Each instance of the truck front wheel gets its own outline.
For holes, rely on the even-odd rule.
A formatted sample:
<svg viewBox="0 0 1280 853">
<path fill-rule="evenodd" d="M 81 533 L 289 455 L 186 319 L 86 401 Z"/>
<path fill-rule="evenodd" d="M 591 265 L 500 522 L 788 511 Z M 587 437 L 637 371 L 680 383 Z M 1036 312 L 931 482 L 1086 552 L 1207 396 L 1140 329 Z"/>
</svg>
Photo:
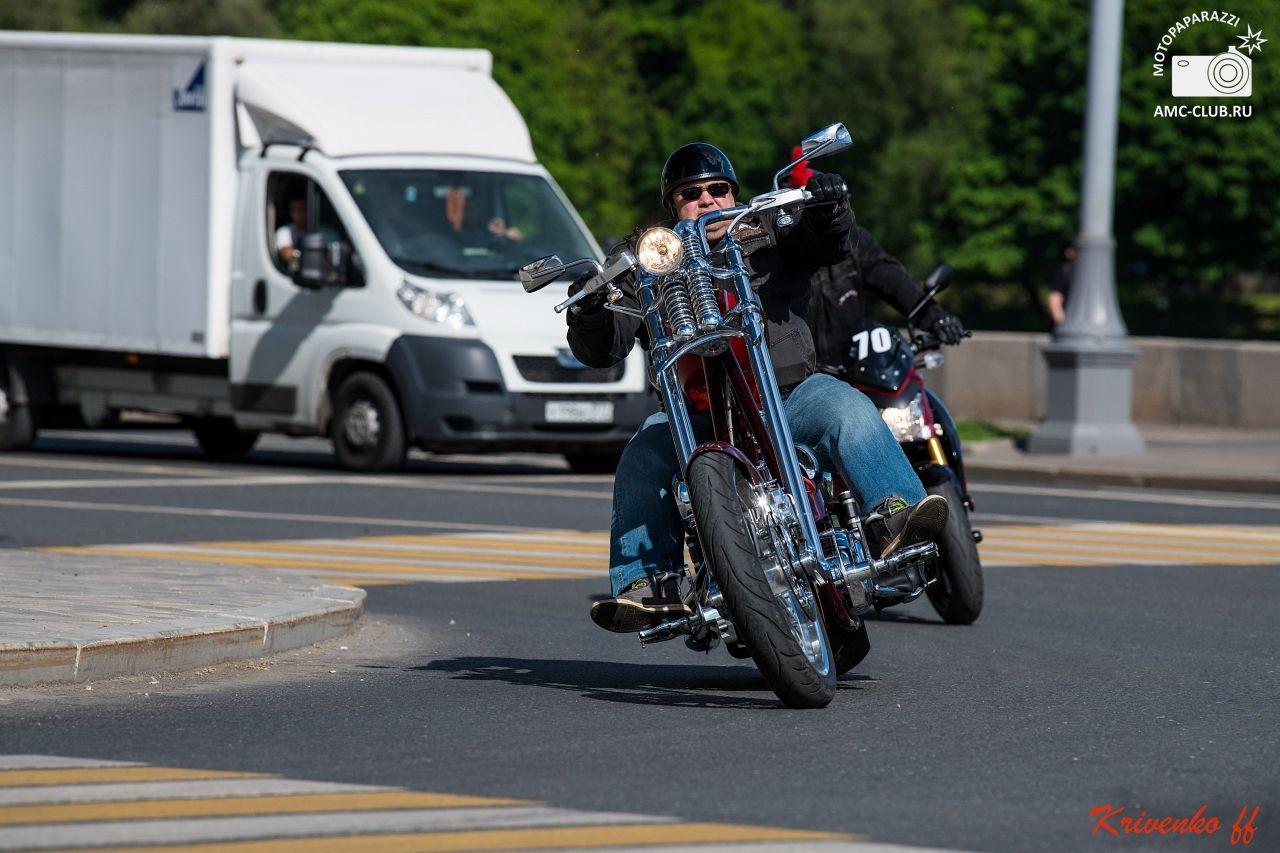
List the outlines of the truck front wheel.
<svg viewBox="0 0 1280 853">
<path fill-rule="evenodd" d="M 338 463 L 343 469 L 361 471 L 383 471 L 397 469 L 401 464 L 406 452 L 406 438 L 399 406 L 393 393 L 385 381 L 375 374 L 367 372 L 357 372 L 343 379 L 333 396 L 333 416 L 330 426 L 330 435 Z"/>
<path fill-rule="evenodd" d="M 197 442 L 203 453 L 213 458 L 232 458 L 244 455 L 253 447 L 259 437 L 259 432 L 239 429 L 230 418 L 216 417 L 207 417 L 197 420 L 192 428 Z"/>
<path fill-rule="evenodd" d="M 37 433 L 34 415 L 30 405 L 15 403 L 11 388 L 6 380 L 8 372 L 0 360 L 0 451 L 21 450 L 29 448 L 34 442 Z M 16 381 L 21 383 L 21 378 L 17 376 Z"/>
</svg>

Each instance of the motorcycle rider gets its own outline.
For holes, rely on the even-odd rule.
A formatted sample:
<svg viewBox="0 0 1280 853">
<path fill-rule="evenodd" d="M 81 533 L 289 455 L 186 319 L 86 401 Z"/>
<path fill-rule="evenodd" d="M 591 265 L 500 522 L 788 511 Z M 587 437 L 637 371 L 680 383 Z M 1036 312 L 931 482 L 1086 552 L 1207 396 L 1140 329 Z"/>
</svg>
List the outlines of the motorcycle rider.
<svg viewBox="0 0 1280 853">
<path fill-rule="evenodd" d="M 863 324 L 866 309 L 862 297 L 863 290 L 878 296 L 904 316 L 910 313 L 924 296 L 922 288 L 906 271 L 902 263 L 882 247 L 870 231 L 854 223 L 851 234 L 852 251 L 837 263 L 818 268 L 811 277 L 813 302 L 806 317 L 815 342 L 820 368 L 835 373 L 841 373 L 849 350 L 851 335 Z M 959 319 L 931 300 L 914 322 L 917 327 L 929 330 L 945 345 L 959 345 L 965 334 L 965 328 Z M 807 161 L 800 161 L 788 174 L 782 185 L 797 187 L 806 185 L 817 173 L 808 167 Z M 801 156 L 798 147 L 793 153 L 793 158 Z"/>
<path fill-rule="evenodd" d="M 860 506 L 876 509 L 868 526 L 882 557 L 905 544 L 937 538 L 947 519 L 946 500 L 926 495 L 904 454 L 868 397 L 833 377 L 814 372 L 816 352 L 803 313 L 809 302 L 809 277 L 819 265 L 835 263 L 848 254 L 851 219 L 844 182 L 837 175 L 821 175 L 807 182 L 813 199 L 794 224 L 782 228 L 770 218 L 738 233 L 765 315 L 770 351 L 794 440 L 812 447 L 821 466 L 838 471 L 854 491 Z M 689 612 L 679 597 L 675 571 L 682 563 L 684 527 L 670 489 L 678 467 L 665 412 L 651 414 L 624 449 L 615 477 L 610 554 L 612 597 L 594 603 L 590 617 L 603 628 L 625 634 Z M 729 159 L 716 146 L 696 141 L 677 148 L 666 161 L 661 178 L 662 203 L 678 219 L 694 219 L 710 210 L 734 207 L 739 185 Z M 576 358 L 591 367 L 607 367 L 624 359 L 638 338 L 647 347 L 647 330 L 637 317 L 604 309 L 602 292 L 577 303 L 568 315 L 568 342 Z M 623 307 L 639 308 L 633 281 L 621 282 Z M 724 219 L 706 230 L 713 251 L 729 225 Z"/>
</svg>

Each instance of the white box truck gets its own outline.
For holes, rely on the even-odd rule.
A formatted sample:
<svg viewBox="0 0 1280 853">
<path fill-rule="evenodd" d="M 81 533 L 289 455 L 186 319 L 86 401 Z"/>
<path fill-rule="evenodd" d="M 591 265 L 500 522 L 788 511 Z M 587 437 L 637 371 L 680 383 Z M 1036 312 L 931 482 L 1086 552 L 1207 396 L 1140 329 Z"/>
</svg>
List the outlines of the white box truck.
<svg viewBox="0 0 1280 853">
<path fill-rule="evenodd" d="M 329 44 L 215 37 L 164 37 L 0 32 L 0 450 L 27 447 L 42 426 L 111 424 L 122 410 L 179 415 L 213 456 L 245 452 L 262 431 L 331 437 L 339 464 L 355 471 L 396 468 L 410 445 L 433 451 L 524 450 L 561 452 L 581 471 L 605 467 L 654 404 L 638 353 L 610 370 L 584 368 L 568 351 L 555 293 L 530 297 L 517 283 L 516 267 L 544 255 L 601 256 L 573 207 L 535 157 L 526 124 L 492 76 L 489 51 Z"/>
</svg>

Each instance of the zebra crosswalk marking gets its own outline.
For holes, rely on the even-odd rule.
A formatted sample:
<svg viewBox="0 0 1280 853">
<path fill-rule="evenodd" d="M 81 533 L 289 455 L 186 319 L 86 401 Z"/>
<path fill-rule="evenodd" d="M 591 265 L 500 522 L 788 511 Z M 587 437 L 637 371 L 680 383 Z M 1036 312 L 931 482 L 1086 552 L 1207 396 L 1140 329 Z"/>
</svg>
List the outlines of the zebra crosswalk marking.
<svg viewBox="0 0 1280 853">
<path fill-rule="evenodd" d="M 140 544 L 48 548 L 55 552 L 123 556 L 148 559 L 258 566 L 263 568 L 305 572 L 329 582 L 360 586 L 416 582 L 457 582 L 605 578 L 608 561 L 608 534 L 577 531 L 531 530 L 512 532 L 450 533 L 435 535 L 399 535 L 291 541 L 203 541 L 179 544 Z M 1084 522 L 1059 524 L 982 526 L 985 537 L 978 550 L 984 567 L 1049 566 L 1066 568 L 1129 565 L 1251 565 L 1280 564 L 1280 527 L 1221 525 Z"/>
<path fill-rule="evenodd" d="M 528 805 L 528 801 L 405 791 L 365 792 L 239 797 L 223 797 L 211 800 L 175 799 L 146 799 L 126 802 L 71 803 L 13 806 L 0 806 L 0 826 L 35 823 L 64 823 L 86 821 L 125 820 L 142 818 L 279 814 L 390 809 L 458 808 L 471 806 Z"/>
<path fill-rule="evenodd" d="M 202 553 L 193 549 L 189 550 L 164 549 L 155 546 L 147 548 L 110 547 L 74 548 L 51 548 L 47 550 L 59 553 L 99 554 L 210 563 L 349 572 L 371 572 L 387 575 L 408 575 L 425 574 L 492 579 L 533 579 L 568 578 L 600 575 L 604 570 L 547 569 L 542 571 L 505 568 L 517 564 L 504 562 L 487 563 L 472 559 L 461 558 L 449 561 L 424 561 L 413 563 L 397 563 L 381 562 L 375 557 L 359 562 L 246 555 L 234 552 L 216 553 Z"/>
<path fill-rule="evenodd" d="M 499 830 L 475 830 L 447 833 L 379 835 L 375 836 L 274 840 L 238 843 L 112 848 L 112 853 L 366 853 L 478 853 L 482 851 L 594 849 L 671 845 L 685 851 L 692 845 L 721 844 L 758 844 L 768 842 L 783 842 L 785 846 L 769 850 L 792 853 L 808 849 L 857 850 L 852 844 L 829 848 L 822 842 L 851 841 L 859 837 L 826 833 L 779 830 L 709 823 L 688 823 L 668 825 L 608 826 L 606 837 L 595 827 L 559 827 L 540 829 Z"/>
<path fill-rule="evenodd" d="M 680 821 L 674 818 L 618 812 L 582 811 L 515 799 L 409 791 L 404 789 L 284 779 L 268 775 L 154 767 L 129 763 L 50 756 L 0 756 L 0 775 L 36 781 L 31 787 L 0 791 L 10 798 L 0 809 L 0 850 L 53 850 L 174 851 L 212 853 L 286 853 L 290 851 L 479 851 L 676 846 L 682 849 L 717 851 L 734 844 L 787 844 L 786 849 L 848 849 L 857 836 L 777 828 Z M 172 796 L 152 796 L 159 789 Z"/>
<path fill-rule="evenodd" d="M 978 548 L 984 566 L 1245 565 L 1280 564 L 1280 526 L 1256 526 L 1085 522 L 1060 525 L 1020 525 L 983 526 L 984 541 Z"/>
<path fill-rule="evenodd" d="M 224 771 L 140 766 L 119 766 L 86 768 L 68 767 L 0 770 L 0 787 L 15 787 L 46 786 L 100 782 L 131 782 L 222 779 L 231 778 L 257 778 L 266 774 L 241 773 Z"/>
</svg>

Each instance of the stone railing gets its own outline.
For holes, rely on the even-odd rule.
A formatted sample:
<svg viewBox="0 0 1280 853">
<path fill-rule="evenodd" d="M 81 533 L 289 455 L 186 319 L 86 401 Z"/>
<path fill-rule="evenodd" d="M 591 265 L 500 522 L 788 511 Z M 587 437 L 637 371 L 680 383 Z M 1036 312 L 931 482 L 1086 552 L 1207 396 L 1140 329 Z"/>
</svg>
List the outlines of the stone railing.
<svg viewBox="0 0 1280 853">
<path fill-rule="evenodd" d="M 1139 423 L 1205 425 L 1259 429 L 1280 428 L 1280 343 L 1141 337 L 1131 337 L 1127 343 L 1139 352 L 1133 371 L 1133 420 Z M 955 417 L 966 419 L 1035 421 L 1044 416 L 1048 370 L 1041 351 L 1050 338 L 1043 334 L 979 332 L 959 346 L 946 348 L 946 364 L 925 374 L 926 382 L 944 400 Z"/>
</svg>

